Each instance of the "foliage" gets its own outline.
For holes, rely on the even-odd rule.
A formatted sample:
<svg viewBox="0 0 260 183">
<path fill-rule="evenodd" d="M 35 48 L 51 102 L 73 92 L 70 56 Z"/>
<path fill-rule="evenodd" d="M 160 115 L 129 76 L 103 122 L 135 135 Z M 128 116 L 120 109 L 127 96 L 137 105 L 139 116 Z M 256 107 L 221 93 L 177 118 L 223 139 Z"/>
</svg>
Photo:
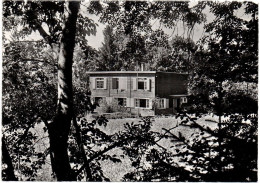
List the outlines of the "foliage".
<svg viewBox="0 0 260 183">
<path fill-rule="evenodd" d="M 28 49 L 24 50 L 20 49 L 16 50 L 15 58 L 9 63 L 11 66 L 7 69 L 12 70 L 14 65 L 22 61 L 34 61 L 47 64 L 49 60 L 43 60 L 41 58 L 48 59 L 52 57 L 46 58 L 48 51 L 45 44 L 49 45 L 50 52 L 58 53 L 61 50 L 58 57 L 52 59 L 53 63 L 52 65 L 55 66 L 54 62 L 58 60 L 62 62 L 64 59 L 68 63 L 72 63 L 72 58 L 75 40 L 73 37 L 77 26 L 77 43 L 82 47 L 85 43 L 84 39 L 86 34 L 90 35 L 95 33 L 95 24 L 90 20 L 82 15 L 77 16 L 79 4 L 71 2 L 67 3 L 63 2 L 46 2 L 4 1 L 4 19 L 6 24 L 5 31 L 13 31 L 18 30 L 15 41 L 19 42 L 23 39 L 28 37 L 34 31 L 38 31 L 44 40 L 40 42 L 41 44 L 34 47 L 27 43 Z M 15 126 L 9 129 L 12 133 L 18 130 L 16 125 L 20 123 L 26 125 L 20 129 L 21 133 L 24 129 L 24 134 L 21 135 L 21 142 L 28 137 L 26 143 L 32 147 L 31 152 L 34 153 L 33 144 L 28 142 L 36 140 L 30 133 L 29 129 L 38 121 L 44 121 L 49 131 L 50 144 L 61 137 L 65 140 L 64 146 L 60 148 L 63 144 L 61 143 L 51 146 L 52 154 L 51 152 L 52 167 L 59 179 L 66 179 L 70 171 L 70 166 L 68 162 L 67 170 L 58 175 L 58 169 L 67 169 L 60 164 L 66 161 L 66 149 L 63 154 L 59 154 L 64 158 L 60 162 L 58 154 L 63 147 L 66 147 L 66 143 L 67 136 L 61 128 L 69 129 L 70 125 L 66 128 L 65 120 L 60 128 L 55 129 L 55 125 L 60 123 L 57 121 L 61 111 L 57 107 L 57 115 L 54 116 L 55 108 L 50 108 L 57 103 L 44 96 L 54 91 L 49 83 L 45 86 L 50 87 L 50 89 L 40 88 L 44 85 L 38 85 L 39 81 L 54 82 L 53 78 L 48 78 L 49 74 L 44 75 L 44 71 L 40 67 L 30 71 L 37 74 L 34 80 L 29 79 L 27 80 L 22 74 L 20 78 L 22 84 L 32 85 L 32 88 L 8 88 L 6 95 L 9 96 L 12 89 L 14 89 L 14 97 L 31 97 L 24 103 L 21 102 L 17 104 L 28 104 L 32 106 L 32 110 L 26 106 L 18 106 L 14 109 L 12 103 L 7 104 L 5 115 L 18 118 L 17 122 L 11 118 L 11 124 Z M 32 179 L 37 168 L 35 165 L 31 164 L 33 172 L 28 174 L 32 169 L 27 167 L 27 170 L 21 173 Z M 71 76 L 62 77 L 65 82 L 64 85 L 71 86 L 69 82 L 71 77 Z M 51 102 L 51 104 L 44 106 L 37 102 L 39 98 L 42 101 Z M 7 55 L 12 58 L 11 52 L 13 48 L 6 47 Z M 64 95 L 71 93 L 70 89 L 58 93 Z M 26 153 L 25 149 L 20 148 L 25 154 L 29 154 L 30 158 L 35 158 L 30 153 Z M 43 52 L 38 51 L 45 54 L 38 54 L 36 49 L 44 48 Z M 70 48 L 63 46 L 66 41 L 70 43 Z M 73 12 L 75 16 L 64 20 Z M 74 28 L 71 23 L 68 28 L 66 22 L 72 23 L 74 21 Z M 72 39 L 66 36 L 69 30 Z M 59 64 L 58 70 L 60 74 L 62 69 Z M 18 73 L 22 73 L 23 68 L 19 68 Z M 16 113 L 22 112 L 20 119 Z M 71 69 L 70 67 L 66 73 L 68 76 Z M 16 80 L 15 73 L 11 78 Z M 62 58 L 63 52 L 67 57 Z M 19 93 L 25 91 L 24 96 Z M 11 95 L 11 102 L 15 101 Z M 39 161 L 38 166 L 41 166 L 39 155 Z M 27 121 L 22 118 L 24 117 L 29 119 Z M 51 120 L 54 125 L 49 125 Z M 35 89 L 46 89 L 38 91 Z M 57 100 L 59 105 L 61 100 Z M 55 139 L 55 135 L 60 137 Z M 68 114 L 73 113 L 70 110 Z M 32 161 L 29 158 L 27 162 Z M 18 153 L 19 164 L 20 158 Z M 16 82 L 15 85 L 20 86 Z M 45 111 L 51 109 L 50 112 Z M 8 145 L 12 145 L 11 141 Z M 22 167 L 17 168 L 22 170 Z M 61 77 L 59 73 L 58 78 Z M 55 98 L 57 102 L 56 93 Z M 27 114 L 32 115 L 28 117 Z M 69 100 L 72 99 L 71 95 Z M 57 159 L 56 163 L 53 162 Z M 36 66 L 32 64 L 34 68 Z"/>
<path fill-rule="evenodd" d="M 202 1 L 190 9 L 188 2 L 131 2 L 127 1 L 123 2 L 99 2 L 93 1 L 88 8 L 89 12 L 100 16 L 100 23 L 109 23 L 104 32 L 104 43 L 100 49 L 96 64 L 97 65 L 96 70 L 128 70 L 139 69 L 135 67 L 141 63 L 146 63 L 147 67 L 146 70 L 159 70 L 185 72 L 189 69 L 188 64 L 191 59 L 191 53 L 194 48 L 190 48 L 192 44 L 191 39 L 191 33 L 196 23 L 201 23 L 206 20 L 202 11 L 206 5 Z M 175 28 L 175 27 L 179 21 L 187 26 L 187 39 L 183 37 L 183 47 L 176 46 L 178 41 L 181 42 L 179 37 L 176 38 L 176 44 L 169 44 L 169 36 L 164 32 L 164 28 Z M 154 28 L 153 24 L 160 21 L 160 28 Z M 183 52 L 187 52 L 189 58 L 183 58 Z"/>
<path fill-rule="evenodd" d="M 190 39 L 181 37 L 180 36 L 176 36 L 170 41 L 169 41 L 165 38 L 163 40 L 165 44 L 169 42 L 167 46 L 157 46 L 147 47 L 151 50 L 148 54 L 152 56 L 149 56 L 150 60 L 149 63 L 151 71 L 152 70 L 175 72 L 181 73 L 182 72 L 191 72 L 195 53 L 197 47 L 194 42 Z"/>
<path fill-rule="evenodd" d="M 205 6 L 205 2 L 198 3 L 196 7 L 190 8 L 188 2 L 105 2 L 91 1 L 88 12 L 100 15 L 100 21 L 109 23 L 114 29 L 107 27 L 105 31 L 105 40 L 102 48 L 98 51 L 88 46 L 85 36 L 96 33 L 96 25 L 84 14 L 79 14 L 76 26 L 77 30 L 75 40 L 77 45 L 74 54 L 73 76 L 74 88 L 73 124 L 65 146 L 65 151 L 69 151 L 68 157 L 73 173 L 78 180 L 95 181 L 108 181 L 100 167 L 100 161 L 107 160 L 114 162 L 120 162 L 120 158 L 106 153 L 116 147 L 120 147 L 130 159 L 135 170 L 125 175 L 125 180 L 146 181 L 257 181 L 256 172 L 257 116 L 248 114 L 256 112 L 257 105 L 254 97 L 249 96 L 250 91 L 245 93 L 230 88 L 241 82 L 257 83 L 257 54 L 258 8 L 256 4 L 249 2 L 242 3 L 234 2 L 219 3 L 211 2 L 207 3 L 216 17 L 214 21 L 206 26 L 208 35 L 202 39 L 198 46 L 199 50 L 193 55 L 197 48 L 191 40 L 178 37 L 169 42 L 169 37 L 160 29 L 153 31 L 151 21 L 160 20 L 165 27 L 172 28 L 179 21 L 184 21 L 189 28 L 188 35 L 190 35 L 195 23 L 200 23 L 205 19 L 202 10 Z M 4 31 L 13 32 L 10 40 L 4 32 L 3 69 L 3 139 L 12 162 L 3 166 L 3 179 L 8 181 L 7 168 L 13 165 L 15 175 L 21 180 L 35 180 L 37 173 L 45 162 L 48 155 L 52 155 L 48 147 L 45 152 L 40 152 L 35 148 L 38 138 L 32 130 L 38 123 L 43 122 L 48 126 L 53 120 L 56 112 L 57 96 L 56 91 L 58 54 L 61 43 L 59 38 L 63 36 L 62 29 L 66 12 L 65 2 L 5 1 L 3 5 L 3 11 Z M 195 134 L 191 137 L 184 137 L 181 131 L 175 131 L 177 127 L 173 129 L 165 129 L 163 134 L 156 133 L 151 131 L 151 118 L 145 118 L 137 124 L 126 124 L 123 131 L 109 136 L 96 126 L 106 126 L 108 121 L 102 116 L 92 121 L 87 121 L 83 116 L 86 111 L 93 111 L 94 106 L 90 101 L 90 92 L 88 86 L 88 77 L 85 72 L 87 67 L 93 70 L 114 69 L 133 69 L 137 62 L 144 61 L 148 63 L 151 69 L 173 71 L 180 70 L 184 73 L 192 67 L 193 77 L 193 94 L 196 94 L 193 105 L 196 114 L 212 111 L 221 117 L 225 113 L 229 118 L 225 121 L 219 120 L 218 128 L 212 129 L 202 126 L 197 122 L 197 118 L 185 114 L 180 116 L 182 122 L 178 125 L 193 129 Z M 235 11 L 245 6 L 245 13 L 251 16 L 250 20 L 243 20 L 235 16 Z M 173 144 L 170 152 L 159 144 L 165 138 L 171 139 Z M 31 41 L 25 39 L 37 30 L 43 39 Z M 96 62 L 100 64 L 106 58 L 107 65 L 95 66 Z M 52 133 L 53 137 L 58 137 L 57 133 Z M 235 115 L 231 113 L 242 113 L 242 115 Z M 183 53 L 188 53 L 187 59 Z M 192 61 L 194 56 L 196 62 Z"/>
<path fill-rule="evenodd" d="M 245 2 L 246 9 L 251 8 L 252 12 L 244 12 L 247 14 L 252 16 L 248 21 L 235 16 L 235 11 L 239 9 L 243 3 L 231 2 L 225 3 L 209 3 L 211 10 L 217 18 L 214 21 L 206 25 L 206 33 L 209 33 L 201 40 L 200 49 L 196 56 L 197 56 L 197 62 L 199 66 L 198 74 L 202 75 L 208 78 L 208 80 L 213 80 L 217 82 L 221 82 L 230 80 L 234 82 L 239 82 L 243 81 L 252 82 L 257 82 L 257 62 L 258 58 L 257 53 L 257 45 L 256 38 L 258 34 L 257 25 L 257 18 L 256 14 L 258 10 L 254 3 Z M 223 73 L 220 75 L 216 73 Z"/>
<path fill-rule="evenodd" d="M 27 60 L 27 56 L 31 54 L 40 55 L 43 60 L 49 58 L 44 53 L 48 48 L 44 43 L 35 41 L 37 42 L 13 42 L 4 44 L 3 63 L 3 81 L 2 106 L 3 111 L 2 115 L 3 123 L 3 134 L 5 141 L 13 162 L 17 174 L 19 171 L 19 178 L 23 180 L 34 180 L 37 175 L 37 171 L 45 161 L 46 155 L 44 152 L 40 152 L 35 149 L 35 142 L 37 137 L 30 129 L 42 121 L 46 121 L 51 120 L 55 112 L 56 88 L 55 84 L 53 81 L 55 77 L 54 73 L 56 72 L 52 62 L 42 62 L 42 60 Z M 36 48 L 33 51 L 32 48 Z"/>
<path fill-rule="evenodd" d="M 103 100 L 99 102 L 101 112 L 104 113 L 122 112 L 125 112 L 126 111 L 126 107 L 125 107 L 121 105 L 119 105 L 118 101 L 114 99 L 115 100 L 110 101 L 112 102 L 108 102 L 105 100 Z"/>
<path fill-rule="evenodd" d="M 123 179 L 126 181 L 257 181 L 257 115 L 248 115 L 246 120 L 242 115 L 232 115 L 218 127 L 211 128 L 203 123 L 199 122 L 199 118 L 187 114 L 178 116 L 182 118 L 182 122 L 170 129 L 164 129 L 163 133 L 156 136 L 155 141 L 158 145 L 162 141 L 167 139 L 171 141 L 172 145 L 168 150 L 163 147 L 153 146 L 142 151 L 138 157 L 141 156 L 138 163 L 134 164 L 135 170 L 126 174 Z M 184 135 L 182 131 L 184 128 L 190 131 L 190 135 Z M 139 149 L 141 152 L 142 148 Z M 142 160 L 140 164 L 140 159 Z"/>
<path fill-rule="evenodd" d="M 136 170 L 125 175 L 125 181 L 257 181 L 257 115 L 255 114 L 257 110 L 257 101 L 245 90 L 240 91 L 232 87 L 239 85 L 239 82 L 257 82 L 257 77 L 256 73 L 257 67 L 257 44 L 253 41 L 257 35 L 256 23 L 257 17 L 255 13 L 257 12 L 257 6 L 252 3 L 245 2 L 243 5 L 252 11 L 245 11 L 252 15 L 249 21 L 243 20 L 236 17 L 234 12 L 240 8 L 243 4 L 235 2 L 218 3 L 208 2 L 212 12 L 216 15 L 216 19 L 211 23 L 206 26 L 208 34 L 198 44 L 199 50 L 195 52 L 195 61 L 193 66 L 191 83 L 193 96 L 188 99 L 190 104 L 186 111 L 197 114 L 194 116 L 185 113 L 177 115 L 183 120 L 179 125 L 171 129 L 163 129 L 165 131 L 157 141 L 164 139 L 170 139 L 172 142 L 172 149 L 156 148 L 141 153 L 145 155 L 146 161 L 142 167 L 136 166 Z M 216 127 L 212 129 L 203 124 L 199 123 L 201 115 L 209 112 L 213 112 L 219 116 L 218 122 L 210 121 L 216 124 Z M 191 136 L 184 136 L 181 130 L 177 130 L 179 126 L 185 127 L 185 131 L 189 129 L 193 132 Z M 224 122 L 221 118 L 224 113 L 227 118 Z M 252 49 L 252 53 L 248 54 L 248 48 Z M 248 38 L 250 32 L 250 39 Z"/>
<path fill-rule="evenodd" d="M 123 67 L 122 63 L 123 64 L 122 60 L 119 60 L 119 46 L 118 44 L 119 36 L 117 35 L 113 32 L 113 28 L 110 26 L 106 26 L 106 27 L 103 32 L 104 36 L 104 42 L 99 50 L 98 60 L 96 64 L 95 64 L 97 68 L 96 70 L 104 70 L 108 71 L 119 70 Z"/>
<path fill-rule="evenodd" d="M 116 147 L 122 149 L 125 155 L 127 155 L 134 159 L 139 153 L 139 148 L 145 149 L 151 145 L 156 134 L 150 131 L 151 126 L 151 122 L 150 118 L 145 118 L 141 120 L 138 124 L 128 123 L 124 124 L 124 130 L 114 134 L 108 135 L 100 130 L 99 130 L 98 126 L 102 126 L 106 127 L 108 120 L 101 116 L 90 122 L 85 119 L 87 118 L 77 118 L 77 123 L 79 124 L 81 133 L 81 137 L 83 145 L 82 147 L 85 153 L 88 157 L 88 163 L 84 162 L 84 160 L 80 154 L 80 148 L 76 144 L 77 139 L 75 139 L 76 134 L 71 136 L 69 142 L 69 149 L 71 156 L 71 161 L 74 166 L 73 168 L 79 180 L 86 178 L 86 180 L 90 179 L 85 177 L 83 170 L 89 165 L 91 172 L 92 180 L 99 181 L 109 181 L 109 179 L 103 175 L 103 171 L 100 167 L 100 161 L 109 160 L 114 163 L 121 162 L 120 158 L 123 156 L 111 155 L 107 154 L 108 151 Z M 76 129 L 74 127 L 71 134 L 76 133 Z"/>
<path fill-rule="evenodd" d="M 205 98 L 204 105 L 208 105 L 208 109 L 220 116 L 221 116 L 225 113 L 236 112 L 241 112 L 241 109 L 234 110 L 235 101 L 247 98 L 251 101 L 257 99 L 249 93 L 255 93 L 255 88 L 250 91 L 247 89 L 238 89 L 237 85 L 257 85 L 257 71 L 258 49 L 255 40 L 258 34 L 257 25 L 256 21 L 258 20 L 256 13 L 258 10 L 254 3 L 246 2 L 245 3 L 235 2 L 215 3 L 211 2 L 207 4 L 216 17 L 213 21 L 205 26 L 206 30 L 206 35 L 200 40 L 198 49 L 195 54 L 195 61 L 193 65 L 190 82 L 190 92 L 194 97 L 198 95 L 203 96 L 199 99 Z M 236 16 L 236 11 L 240 10 L 243 5 L 245 8 L 245 14 L 250 16 L 249 20 L 242 19 Z M 241 108 L 243 104 L 241 102 L 237 108 Z M 247 11 L 248 7 L 252 11 Z M 202 102 L 202 100 L 193 103 Z"/>
</svg>

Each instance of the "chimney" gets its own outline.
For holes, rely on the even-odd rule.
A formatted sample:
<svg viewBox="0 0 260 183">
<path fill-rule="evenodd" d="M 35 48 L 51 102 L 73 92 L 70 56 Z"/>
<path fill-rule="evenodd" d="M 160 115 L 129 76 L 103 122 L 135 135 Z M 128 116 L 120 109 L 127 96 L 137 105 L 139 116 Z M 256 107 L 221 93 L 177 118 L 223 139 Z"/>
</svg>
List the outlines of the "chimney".
<svg viewBox="0 0 260 183">
<path fill-rule="evenodd" d="M 141 63 L 141 71 L 144 71 L 144 63 Z"/>
</svg>

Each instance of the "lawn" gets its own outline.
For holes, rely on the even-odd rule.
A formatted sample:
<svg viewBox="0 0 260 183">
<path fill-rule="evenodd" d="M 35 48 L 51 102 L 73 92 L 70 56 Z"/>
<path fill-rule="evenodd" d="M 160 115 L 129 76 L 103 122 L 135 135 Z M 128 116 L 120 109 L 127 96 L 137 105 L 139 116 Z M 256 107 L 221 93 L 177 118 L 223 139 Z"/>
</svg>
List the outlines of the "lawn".
<svg viewBox="0 0 260 183">
<path fill-rule="evenodd" d="M 121 158 L 122 163 L 114 163 L 110 161 L 103 161 L 101 164 L 105 175 L 112 181 L 122 181 L 122 178 L 125 173 L 129 172 L 134 169 L 133 168 L 130 161 L 128 157 L 125 156 L 124 158 Z M 102 130 L 104 132 L 110 135 L 120 131 L 124 130 L 124 124 L 133 122 L 134 124 L 139 123 L 140 123 L 141 119 L 135 118 L 127 118 L 123 119 L 109 119 L 109 121 L 106 127 L 100 126 L 97 127 Z M 155 117 L 154 121 L 152 124 L 151 130 L 155 132 L 163 133 L 163 128 L 168 129 L 170 129 L 174 127 L 178 124 L 180 124 L 181 120 L 180 119 L 176 119 L 173 115 L 169 117 Z M 217 123 L 216 123 L 212 121 L 217 121 L 217 117 L 215 116 L 211 116 L 209 115 L 198 120 L 198 121 L 201 125 L 206 126 L 213 128 L 217 127 Z M 194 131 L 194 129 L 192 129 L 185 127 L 179 126 L 179 127 L 173 130 L 173 131 L 177 132 L 178 131 L 182 132 L 183 135 L 189 138 L 189 137 Z M 172 143 L 169 139 L 164 139 L 159 142 L 159 144 L 170 151 L 174 151 L 174 149 L 171 149 Z M 119 156 L 120 155 L 124 153 L 118 148 L 116 148 L 108 152 L 108 154 L 113 155 L 115 154 Z"/>
<path fill-rule="evenodd" d="M 131 160 L 125 155 L 124 158 L 120 158 L 122 162 L 118 163 L 114 163 L 108 160 L 105 160 L 101 162 L 102 169 L 105 175 L 112 181 L 122 181 L 122 177 L 128 172 L 134 169 L 131 165 Z M 98 128 L 107 134 L 111 135 L 117 132 L 124 130 L 124 124 L 129 123 L 140 123 L 141 119 L 135 118 L 126 118 L 122 119 L 110 119 L 106 127 L 97 125 Z M 174 127 L 182 121 L 177 119 L 173 116 L 164 117 L 155 117 L 151 127 L 151 130 L 155 132 L 163 133 L 163 128 L 170 129 Z M 44 124 L 39 124 L 34 131 L 37 135 L 40 140 L 37 142 L 36 147 L 41 152 L 45 150 L 48 146 L 48 140 L 46 132 L 43 131 Z M 50 178 L 51 170 L 50 161 L 48 155 L 47 161 L 42 170 L 39 170 L 38 178 L 37 176 L 37 181 L 54 181 Z M 216 128 L 216 123 L 210 121 L 216 121 L 217 117 L 208 116 L 197 120 L 200 124 L 208 126 L 212 128 Z M 183 135 L 187 136 L 187 137 L 191 135 L 194 131 L 194 129 L 190 129 L 186 127 L 178 127 L 171 132 L 181 131 Z M 171 148 L 172 144 L 169 139 L 164 139 L 159 142 L 159 144 L 170 151 L 175 151 Z M 124 152 L 118 148 L 114 148 L 107 153 L 113 155 L 118 155 L 119 158 Z M 93 120 L 92 115 L 87 116 L 88 121 Z"/>
</svg>

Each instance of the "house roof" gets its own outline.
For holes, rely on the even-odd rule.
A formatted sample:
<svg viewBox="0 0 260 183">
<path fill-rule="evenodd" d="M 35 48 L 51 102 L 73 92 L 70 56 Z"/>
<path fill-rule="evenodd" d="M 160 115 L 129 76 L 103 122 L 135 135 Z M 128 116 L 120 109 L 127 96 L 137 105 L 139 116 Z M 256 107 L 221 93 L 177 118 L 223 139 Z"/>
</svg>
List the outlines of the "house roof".
<svg viewBox="0 0 260 183">
<path fill-rule="evenodd" d="M 98 73 L 103 74 L 117 74 L 121 73 L 123 74 L 127 73 L 131 74 L 134 73 L 132 74 L 139 73 L 147 73 L 149 74 L 156 73 L 156 71 L 93 71 L 89 72 L 85 72 L 88 74 L 100 74 Z"/>
<path fill-rule="evenodd" d="M 175 95 L 170 95 L 168 96 L 175 97 L 185 97 L 190 95 L 186 94 L 177 94 Z"/>
<path fill-rule="evenodd" d="M 154 71 L 92 71 L 88 72 L 85 73 L 89 74 L 138 74 L 136 73 L 141 74 L 151 74 L 162 73 L 166 73 L 179 74 L 183 74 L 187 75 L 187 73 L 180 73 L 170 72 Z"/>
</svg>

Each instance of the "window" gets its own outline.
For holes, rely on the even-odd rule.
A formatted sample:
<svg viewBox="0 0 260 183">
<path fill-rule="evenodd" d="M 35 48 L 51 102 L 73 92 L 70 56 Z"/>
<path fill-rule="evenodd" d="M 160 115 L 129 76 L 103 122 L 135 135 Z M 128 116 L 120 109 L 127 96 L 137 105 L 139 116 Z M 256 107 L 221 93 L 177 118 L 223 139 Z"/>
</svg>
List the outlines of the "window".
<svg viewBox="0 0 260 183">
<path fill-rule="evenodd" d="M 149 108 L 149 99 L 135 99 L 135 107 L 145 108 Z"/>
<path fill-rule="evenodd" d="M 119 89 L 119 78 L 112 78 L 112 89 Z"/>
<path fill-rule="evenodd" d="M 126 107 L 126 98 L 117 98 L 118 104 L 118 105 Z"/>
<path fill-rule="evenodd" d="M 103 89 L 104 87 L 104 78 L 96 78 L 96 88 L 99 89 Z"/>
<path fill-rule="evenodd" d="M 104 97 L 95 97 L 94 99 L 95 103 L 99 103 L 102 102 L 103 98 Z"/>
<path fill-rule="evenodd" d="M 141 90 L 147 90 L 147 79 L 145 78 L 138 78 L 138 89 Z"/>
<path fill-rule="evenodd" d="M 182 99 L 182 103 L 187 103 L 187 97 L 183 97 Z"/>
<path fill-rule="evenodd" d="M 165 106 L 164 104 L 165 104 L 164 100 L 166 99 L 159 99 L 158 104 L 158 109 L 162 109 L 166 107 Z"/>
</svg>

